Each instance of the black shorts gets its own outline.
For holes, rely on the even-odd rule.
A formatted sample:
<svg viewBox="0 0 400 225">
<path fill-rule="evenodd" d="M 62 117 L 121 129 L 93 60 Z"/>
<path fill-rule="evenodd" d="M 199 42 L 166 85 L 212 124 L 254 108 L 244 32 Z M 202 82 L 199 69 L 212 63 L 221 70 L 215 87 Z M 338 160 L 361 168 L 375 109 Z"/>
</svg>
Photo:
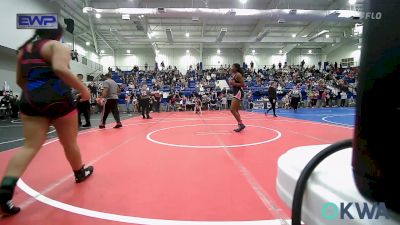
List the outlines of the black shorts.
<svg viewBox="0 0 400 225">
<path fill-rule="evenodd" d="M 28 116 L 43 117 L 47 118 L 51 121 L 55 120 L 59 118 L 63 117 L 76 110 L 76 105 L 73 100 L 72 97 L 45 103 L 43 102 L 33 102 L 27 99 L 23 93 L 21 99 L 19 106 L 21 113 Z"/>
</svg>

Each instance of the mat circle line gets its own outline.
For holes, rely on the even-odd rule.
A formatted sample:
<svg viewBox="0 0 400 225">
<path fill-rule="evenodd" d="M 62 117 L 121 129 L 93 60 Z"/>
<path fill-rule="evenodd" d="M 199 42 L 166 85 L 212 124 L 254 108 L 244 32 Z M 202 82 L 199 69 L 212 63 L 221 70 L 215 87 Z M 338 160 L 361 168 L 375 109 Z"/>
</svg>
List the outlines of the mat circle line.
<svg viewBox="0 0 400 225">
<path fill-rule="evenodd" d="M 32 188 L 21 179 L 18 182 L 17 186 L 23 191 L 30 196 L 34 198 L 38 201 L 50 206 L 72 213 L 79 215 L 98 219 L 102 219 L 110 221 L 134 224 L 141 224 L 164 225 L 281 225 L 282 221 L 278 219 L 268 220 L 261 220 L 239 221 L 195 221 L 175 220 L 157 219 L 138 217 L 121 215 L 92 210 L 75 206 L 62 202 L 56 200 L 43 195 Z M 78 135 L 101 131 L 100 129 L 83 132 L 79 132 Z M 52 143 L 59 142 L 59 138 L 57 138 L 45 143 L 43 146 L 47 145 Z M 281 133 L 277 131 L 279 135 L 273 139 L 277 140 L 281 137 Z M 140 124 L 127 124 L 124 126 L 135 126 Z M 272 139 L 267 141 L 268 142 L 272 142 Z M 231 123 L 226 125 L 232 125 Z M 253 126 L 252 124 L 247 126 Z M 268 128 L 262 127 L 260 127 L 266 129 Z"/>
<path fill-rule="evenodd" d="M 274 132 L 277 134 L 274 138 L 267 140 L 259 142 L 237 145 L 211 145 L 207 146 L 207 145 L 203 146 L 189 145 L 181 145 L 168 143 L 155 140 L 151 137 L 154 134 L 161 131 L 168 130 L 176 128 L 190 127 L 201 126 L 235 126 L 235 124 L 194 124 L 192 125 L 185 125 L 169 127 L 156 130 L 151 132 L 146 135 L 147 140 L 157 144 L 164 145 L 172 147 L 187 148 L 198 148 L 196 149 L 203 148 L 232 148 L 245 147 L 258 145 L 267 143 L 272 142 L 278 140 L 282 136 L 281 132 L 278 131 L 274 129 L 260 126 L 252 125 L 247 125 L 247 127 L 254 127 L 269 130 Z"/>
</svg>

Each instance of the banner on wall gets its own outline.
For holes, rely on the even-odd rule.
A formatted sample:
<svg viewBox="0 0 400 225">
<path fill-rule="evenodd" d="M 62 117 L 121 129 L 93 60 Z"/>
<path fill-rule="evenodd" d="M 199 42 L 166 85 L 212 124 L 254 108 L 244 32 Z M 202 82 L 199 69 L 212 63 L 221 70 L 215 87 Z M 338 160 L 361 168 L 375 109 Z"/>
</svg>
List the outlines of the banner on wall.
<svg viewBox="0 0 400 225">
<path fill-rule="evenodd" d="M 6 92 L 6 91 L 10 91 L 10 87 L 6 81 L 4 81 L 3 87 L 3 91 Z"/>
<path fill-rule="evenodd" d="M 57 29 L 58 27 L 58 15 L 54 13 L 49 13 L 47 14 L 17 14 L 17 29 Z"/>
</svg>

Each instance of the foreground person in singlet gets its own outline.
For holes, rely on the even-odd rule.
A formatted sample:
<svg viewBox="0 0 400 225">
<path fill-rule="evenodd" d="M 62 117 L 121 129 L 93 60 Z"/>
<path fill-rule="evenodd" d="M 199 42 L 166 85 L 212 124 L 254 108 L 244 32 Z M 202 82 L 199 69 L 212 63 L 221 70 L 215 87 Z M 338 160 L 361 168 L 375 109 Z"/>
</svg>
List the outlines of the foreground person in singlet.
<svg viewBox="0 0 400 225">
<path fill-rule="evenodd" d="M 244 128 L 245 130 L 245 126 L 242 121 L 239 112 L 241 102 L 244 96 L 244 92 L 243 89 L 245 85 L 243 77 L 243 72 L 239 64 L 235 63 L 234 65 L 233 63 L 231 70 L 232 76 L 229 82 L 229 83 L 232 87 L 233 93 L 233 97 L 231 105 L 231 112 L 237 121 L 238 123 L 238 128 L 233 131 L 237 132 L 241 132 Z"/>
<path fill-rule="evenodd" d="M 19 50 L 16 72 L 17 78 L 17 83 L 23 91 L 20 106 L 22 116 L 24 135 L 25 140 L 24 145 L 13 157 L 9 162 L 4 176 L 0 184 L 0 216 L 10 216 L 18 213 L 21 209 L 15 206 L 12 200 L 15 188 L 18 180 L 22 175 L 32 160 L 41 148 L 47 137 L 47 133 L 51 124 L 55 127 L 60 141 L 64 148 L 65 154 L 74 172 L 76 183 L 80 183 L 90 176 L 93 172 L 93 166 L 85 167 L 82 161 L 79 147 L 77 143 L 78 121 L 76 106 L 75 107 L 70 86 L 81 92 L 81 101 L 88 101 L 90 96 L 89 90 L 84 85 L 69 68 L 70 56 L 70 50 L 59 42 L 64 30 L 59 23 L 58 29 L 42 29 L 36 30 L 34 36 L 25 43 Z"/>
</svg>

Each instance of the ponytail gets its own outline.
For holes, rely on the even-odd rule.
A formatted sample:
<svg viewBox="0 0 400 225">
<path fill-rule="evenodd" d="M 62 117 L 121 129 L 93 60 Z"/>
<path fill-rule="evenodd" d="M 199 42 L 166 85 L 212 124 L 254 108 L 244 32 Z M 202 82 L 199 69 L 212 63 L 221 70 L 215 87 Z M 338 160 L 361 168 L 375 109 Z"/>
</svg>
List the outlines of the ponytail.
<svg viewBox="0 0 400 225">
<path fill-rule="evenodd" d="M 20 50 L 24 48 L 25 48 L 26 45 L 34 41 L 38 35 L 36 31 L 35 34 L 29 39 L 21 46 L 17 49 Z"/>
<path fill-rule="evenodd" d="M 33 41 L 38 37 L 41 39 L 58 40 L 62 37 L 63 33 L 63 29 L 62 25 L 58 23 L 58 25 L 57 29 L 37 29 L 32 37 L 28 40 L 20 47 L 17 49 L 19 50 L 23 49 L 25 46 Z"/>
<path fill-rule="evenodd" d="M 242 68 L 240 67 L 239 66 L 238 71 L 242 76 L 244 76 L 244 72 Z"/>
</svg>

